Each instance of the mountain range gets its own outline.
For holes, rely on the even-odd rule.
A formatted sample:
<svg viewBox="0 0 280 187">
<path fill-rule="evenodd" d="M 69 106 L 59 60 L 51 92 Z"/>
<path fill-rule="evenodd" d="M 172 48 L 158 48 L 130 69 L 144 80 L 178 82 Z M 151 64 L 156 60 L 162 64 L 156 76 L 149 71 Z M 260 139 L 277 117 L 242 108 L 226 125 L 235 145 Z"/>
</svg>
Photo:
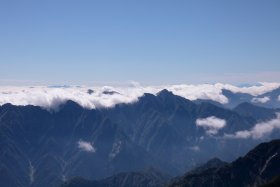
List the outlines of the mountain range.
<svg viewBox="0 0 280 187">
<path fill-rule="evenodd" d="M 278 88 L 260 95 L 255 96 L 248 93 L 233 92 L 233 91 L 226 89 L 222 89 L 222 93 L 221 94 L 227 98 L 229 102 L 223 104 L 213 100 L 207 99 L 198 99 L 193 102 L 197 102 L 195 103 L 208 102 L 214 104 L 218 106 L 227 108 L 232 109 L 238 106 L 239 104 L 244 103 L 250 103 L 255 105 L 258 106 L 269 108 L 280 108 L 280 102 L 279 98 L 280 94 L 280 88 Z"/>
<path fill-rule="evenodd" d="M 238 187 L 253 186 L 259 186 L 269 182 L 271 180 L 276 177 L 280 174 L 280 140 L 275 140 L 270 142 L 261 144 L 249 152 L 243 157 L 241 157 L 231 163 L 216 167 L 209 167 L 204 169 L 199 172 L 190 172 L 181 177 L 174 182 L 167 186 L 174 187 L 227 187 L 233 187 L 240 186 Z"/>
<path fill-rule="evenodd" d="M 259 145 L 247 153 L 245 156 L 241 157 L 230 163 L 223 162 L 217 158 L 212 159 L 198 167 L 188 172 L 180 177 L 170 179 L 167 175 L 160 174 L 157 171 L 151 170 L 139 172 L 132 172 L 122 173 L 97 181 L 90 181 L 80 178 L 75 178 L 63 184 L 62 187 L 110 187 L 121 187 L 136 186 L 140 187 L 149 186 L 183 187 L 224 187 L 222 186 L 236 187 L 271 186 L 279 184 L 280 168 L 279 169 L 280 161 L 280 140 L 274 140 L 274 141 L 263 143 Z"/>
<path fill-rule="evenodd" d="M 252 103 L 250 99 L 242 100 L 243 96 L 230 99 L 233 104 L 226 107 L 207 101 L 192 101 L 176 95 L 167 90 L 163 90 L 157 94 L 144 94 L 137 102 L 125 104 L 118 104 L 114 107 L 108 108 L 87 109 L 70 100 L 60 105 L 58 110 L 54 111 L 31 105 L 23 106 L 18 106 L 10 104 L 4 104 L 0 108 L 0 186 L 57 186 L 73 178 L 82 177 L 78 179 L 87 183 L 89 179 L 96 183 L 108 177 L 113 176 L 107 180 L 114 181 L 132 181 L 136 178 L 144 179 L 142 184 L 149 184 L 157 186 L 174 176 L 182 175 L 185 171 L 190 171 L 195 167 L 212 158 L 217 157 L 227 162 L 231 162 L 251 149 L 261 142 L 278 138 L 280 137 L 279 124 L 278 105 L 272 103 L 265 107 Z M 261 178 L 260 184 L 268 180 L 269 177 Z M 279 93 L 275 91 L 275 96 Z"/>
</svg>

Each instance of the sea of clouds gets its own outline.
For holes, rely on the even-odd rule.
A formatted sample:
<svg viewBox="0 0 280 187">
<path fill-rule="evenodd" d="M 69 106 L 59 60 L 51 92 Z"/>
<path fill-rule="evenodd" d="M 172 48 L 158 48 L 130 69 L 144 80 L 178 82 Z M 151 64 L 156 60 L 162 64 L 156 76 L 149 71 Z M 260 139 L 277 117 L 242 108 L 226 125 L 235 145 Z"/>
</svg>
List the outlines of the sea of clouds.
<svg viewBox="0 0 280 187">
<path fill-rule="evenodd" d="M 208 99 L 224 104 L 228 103 L 228 98 L 222 94 L 222 89 L 226 89 L 236 93 L 247 93 L 253 96 L 258 96 L 280 87 L 280 83 L 271 83 L 263 82 L 258 85 L 246 87 L 240 87 L 228 84 L 217 83 L 215 84 L 199 84 L 195 85 L 189 84 L 172 85 L 152 86 L 142 86 L 139 84 L 135 83 L 125 86 L 57 86 L 38 86 L 32 87 L 28 86 L 19 86 L 15 87 L 11 86 L 0 86 L 0 105 L 8 103 L 15 105 L 33 105 L 42 107 L 48 109 L 56 109 L 60 105 L 68 100 L 74 101 L 86 108 L 95 109 L 93 108 L 109 107 L 113 107 L 117 104 L 122 103 L 130 103 L 137 102 L 139 97 L 143 96 L 146 93 L 150 93 L 155 95 L 162 90 L 166 89 L 172 92 L 173 94 L 178 95 L 190 100 L 203 99 Z M 264 102 L 265 98 L 261 100 Z"/>
</svg>

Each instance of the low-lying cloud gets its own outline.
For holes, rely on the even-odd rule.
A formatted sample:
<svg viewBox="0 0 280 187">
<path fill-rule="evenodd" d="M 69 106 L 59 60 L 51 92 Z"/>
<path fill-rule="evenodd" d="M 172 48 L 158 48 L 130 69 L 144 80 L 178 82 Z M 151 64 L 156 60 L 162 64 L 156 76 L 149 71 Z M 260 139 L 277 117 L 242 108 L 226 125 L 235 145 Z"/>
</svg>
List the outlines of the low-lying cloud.
<svg viewBox="0 0 280 187">
<path fill-rule="evenodd" d="M 220 129 L 224 128 L 226 125 L 226 121 L 223 119 L 218 118 L 214 116 L 209 116 L 211 117 L 197 119 L 196 121 L 196 125 L 205 129 L 207 134 L 210 135 L 216 135 Z"/>
<path fill-rule="evenodd" d="M 271 100 L 270 99 L 270 98 L 266 96 L 265 97 L 261 97 L 261 98 L 256 97 L 251 100 L 251 102 L 256 103 L 263 103 L 261 104 L 266 103 Z"/>
<path fill-rule="evenodd" d="M 82 150 L 83 151 L 90 152 L 94 153 L 96 150 L 90 142 L 82 141 L 84 140 L 80 140 L 76 143 L 78 144 L 78 148 Z"/>
<path fill-rule="evenodd" d="M 224 104 L 228 103 L 228 98 L 222 94 L 222 89 L 227 89 L 235 93 L 247 93 L 256 97 L 262 94 L 273 90 L 279 87 L 280 83 L 261 83 L 257 86 L 245 87 L 239 87 L 227 84 L 223 84 L 219 83 L 215 84 L 207 84 L 189 85 L 185 84 L 177 85 L 147 86 L 142 86 L 139 84 L 135 83 L 125 86 L 118 86 L 114 87 L 102 86 L 95 87 L 79 86 L 54 86 L 48 87 L 44 86 L 26 87 L 0 87 L 0 105 L 8 103 L 16 105 L 31 105 L 40 106 L 47 109 L 55 109 L 67 100 L 72 100 L 84 107 L 92 109 L 94 108 L 109 107 L 113 107 L 117 104 L 122 103 L 130 103 L 137 102 L 139 97 L 143 96 L 144 93 L 150 93 L 155 95 L 164 88 L 170 91 L 174 94 L 190 100 L 203 99 L 212 100 Z M 261 99 L 263 102 L 265 99 Z"/>
<path fill-rule="evenodd" d="M 251 129 L 250 130 L 238 131 L 236 133 L 232 134 L 227 134 L 226 133 L 225 138 L 244 139 L 252 138 L 253 139 L 259 139 L 269 135 L 275 130 L 280 129 L 280 113 L 277 113 L 277 117 L 276 118 L 269 121 L 258 123 Z"/>
<path fill-rule="evenodd" d="M 195 152 L 196 152 L 200 151 L 200 147 L 198 146 L 193 146 L 189 147 L 189 149 Z"/>
</svg>

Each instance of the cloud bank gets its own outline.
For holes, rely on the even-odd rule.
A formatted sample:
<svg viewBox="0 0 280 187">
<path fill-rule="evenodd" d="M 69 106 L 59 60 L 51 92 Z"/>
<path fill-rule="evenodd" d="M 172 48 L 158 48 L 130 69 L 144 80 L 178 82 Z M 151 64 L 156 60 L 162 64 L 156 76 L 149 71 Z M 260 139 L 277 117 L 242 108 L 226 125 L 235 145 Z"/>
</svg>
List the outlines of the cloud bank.
<svg viewBox="0 0 280 187">
<path fill-rule="evenodd" d="M 82 150 L 83 151 L 90 152 L 94 153 L 96 150 L 90 142 L 82 141 L 84 140 L 80 140 L 76 143 L 78 144 L 78 148 Z"/>
<path fill-rule="evenodd" d="M 224 128 L 226 125 L 226 121 L 223 119 L 218 118 L 214 116 L 212 116 L 205 118 L 201 119 L 197 119 L 196 121 L 196 125 L 200 127 L 203 127 L 205 129 L 207 134 L 210 135 L 216 135 L 220 129 Z"/>
<path fill-rule="evenodd" d="M 277 113 L 277 117 L 276 118 L 266 122 L 262 122 L 257 124 L 251 129 L 250 130 L 238 131 L 236 133 L 232 134 L 227 134 L 226 133 L 225 138 L 244 139 L 252 138 L 253 139 L 259 139 L 264 137 L 270 134 L 275 130 L 280 129 L 280 113 Z"/>
<path fill-rule="evenodd" d="M 24 87 L 0 87 L 0 105 L 8 103 L 16 105 L 31 105 L 40 106 L 47 109 L 55 109 L 67 100 L 72 100 L 84 107 L 89 109 L 104 107 L 112 107 L 120 103 L 130 103 L 137 102 L 139 97 L 143 96 L 144 93 L 150 93 L 155 95 L 164 88 L 170 91 L 174 94 L 190 100 L 203 99 L 213 100 L 222 104 L 228 103 L 228 98 L 222 94 L 222 89 L 227 89 L 235 93 L 247 93 L 256 97 L 262 94 L 273 90 L 280 87 L 280 83 L 261 83 L 257 86 L 245 87 L 239 87 L 228 84 L 223 84 L 219 83 L 215 84 L 205 84 L 191 85 L 187 84 L 173 85 L 151 86 L 142 86 L 137 83 L 132 83 L 125 86 L 117 86 L 113 87 L 105 86 L 87 87 L 89 86 L 52 86 L 48 87 L 46 86 Z M 263 102 L 265 99 L 261 99 Z"/>
</svg>

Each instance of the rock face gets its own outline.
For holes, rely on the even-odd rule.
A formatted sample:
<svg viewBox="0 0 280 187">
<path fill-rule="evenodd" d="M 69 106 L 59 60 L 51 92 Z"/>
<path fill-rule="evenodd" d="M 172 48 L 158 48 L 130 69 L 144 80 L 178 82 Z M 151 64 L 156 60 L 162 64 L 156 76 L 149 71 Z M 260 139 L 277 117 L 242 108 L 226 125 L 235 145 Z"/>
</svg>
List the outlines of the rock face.
<svg viewBox="0 0 280 187">
<path fill-rule="evenodd" d="M 221 167 L 216 168 L 216 167 L 207 169 L 197 173 L 189 173 L 173 182 L 168 186 L 185 187 L 233 187 L 237 186 L 241 187 L 250 186 L 258 186 L 268 182 L 280 174 L 280 140 L 275 140 L 268 143 L 263 143 L 259 145 L 244 156 L 231 163 Z M 277 183 L 277 179 L 273 182 Z"/>
<path fill-rule="evenodd" d="M 249 130 L 258 122 L 270 120 L 276 117 L 277 109 L 267 109 L 252 105 L 242 104 L 232 110 L 223 108 L 207 102 L 195 103 L 173 94 L 166 89 L 156 95 L 146 94 L 137 102 L 130 104 L 120 104 L 113 108 L 90 110 L 81 107 L 74 102 L 68 101 L 60 107 L 58 111 L 49 111 L 33 106 L 17 106 L 6 104 L 0 107 L 0 186 L 55 186 L 70 178 L 79 176 L 87 179 L 98 180 L 120 172 L 137 171 L 150 167 L 157 168 L 164 172 L 176 176 L 214 157 L 227 161 L 231 161 L 239 156 L 244 154 L 254 146 L 263 141 L 263 139 L 230 139 L 224 138 L 224 134 L 233 134 L 238 131 Z M 225 120 L 225 125 L 221 128 L 213 130 L 207 126 L 197 126 L 197 119 Z M 265 139 L 280 137 L 279 131 L 275 131 L 271 137 L 266 135 Z"/>
</svg>

